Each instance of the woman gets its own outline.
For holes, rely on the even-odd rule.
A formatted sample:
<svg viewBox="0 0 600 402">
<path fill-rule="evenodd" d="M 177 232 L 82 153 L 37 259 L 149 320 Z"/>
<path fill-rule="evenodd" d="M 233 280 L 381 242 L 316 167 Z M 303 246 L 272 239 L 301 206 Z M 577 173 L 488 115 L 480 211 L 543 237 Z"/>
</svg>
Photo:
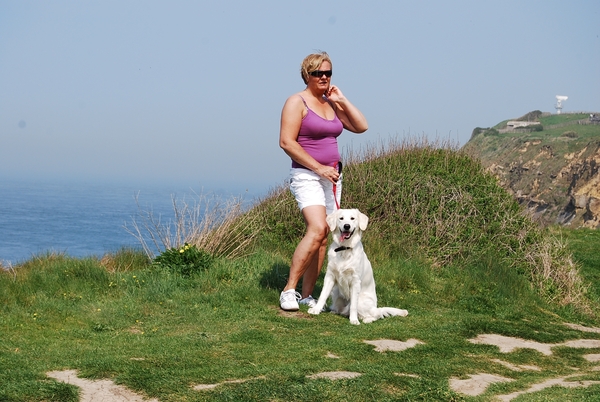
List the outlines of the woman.
<svg viewBox="0 0 600 402">
<path fill-rule="evenodd" d="M 336 139 L 344 129 L 356 133 L 361 133 L 367 130 L 368 124 L 362 113 L 346 98 L 338 87 L 331 85 L 332 63 L 327 53 L 321 52 L 308 55 L 301 64 L 301 75 L 306 87 L 303 91 L 288 97 L 282 109 L 279 146 L 292 158 L 292 167 L 290 175 L 290 189 L 294 195 L 303 215 L 306 225 L 306 232 L 293 254 L 288 281 L 280 296 L 280 305 L 283 310 L 294 311 L 299 309 L 299 304 L 306 304 L 310 307 L 316 305 L 316 300 L 311 296 L 323 263 L 326 251 L 328 230 L 325 216 L 338 208 L 341 195 L 341 175 L 338 169 L 340 156 Z M 295 290 L 300 278 L 303 278 L 301 295 Z"/>
</svg>

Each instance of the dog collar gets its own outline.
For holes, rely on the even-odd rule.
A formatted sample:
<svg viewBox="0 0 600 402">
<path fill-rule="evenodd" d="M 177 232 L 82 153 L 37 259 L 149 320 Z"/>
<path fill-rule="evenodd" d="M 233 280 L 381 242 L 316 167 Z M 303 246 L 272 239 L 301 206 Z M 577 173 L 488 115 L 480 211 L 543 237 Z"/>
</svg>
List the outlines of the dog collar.
<svg viewBox="0 0 600 402">
<path fill-rule="evenodd" d="M 350 250 L 351 248 L 352 247 L 342 246 L 340 247 L 339 247 L 333 250 L 336 252 L 344 251 L 346 250 Z"/>
</svg>

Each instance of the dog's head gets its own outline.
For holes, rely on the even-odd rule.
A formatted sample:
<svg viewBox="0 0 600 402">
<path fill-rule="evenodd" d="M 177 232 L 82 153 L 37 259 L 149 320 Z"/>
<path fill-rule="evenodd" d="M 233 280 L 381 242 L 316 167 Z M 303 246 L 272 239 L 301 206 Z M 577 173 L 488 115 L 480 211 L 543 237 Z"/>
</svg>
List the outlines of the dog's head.
<svg viewBox="0 0 600 402">
<path fill-rule="evenodd" d="M 340 244 L 347 242 L 354 244 L 359 241 L 363 230 L 366 230 L 368 223 L 368 217 L 357 209 L 339 209 L 328 215 L 326 221 L 333 236 L 334 242 Z"/>
</svg>

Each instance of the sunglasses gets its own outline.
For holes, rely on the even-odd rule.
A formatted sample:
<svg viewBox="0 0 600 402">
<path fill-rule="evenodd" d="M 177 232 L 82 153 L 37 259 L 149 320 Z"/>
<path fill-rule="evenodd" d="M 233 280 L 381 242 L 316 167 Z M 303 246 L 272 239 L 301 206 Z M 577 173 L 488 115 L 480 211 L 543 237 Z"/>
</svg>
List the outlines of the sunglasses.
<svg viewBox="0 0 600 402">
<path fill-rule="evenodd" d="M 330 78 L 332 75 L 332 70 L 316 70 L 309 73 L 311 76 L 319 78 L 323 76 L 324 75 L 328 78 Z"/>
</svg>

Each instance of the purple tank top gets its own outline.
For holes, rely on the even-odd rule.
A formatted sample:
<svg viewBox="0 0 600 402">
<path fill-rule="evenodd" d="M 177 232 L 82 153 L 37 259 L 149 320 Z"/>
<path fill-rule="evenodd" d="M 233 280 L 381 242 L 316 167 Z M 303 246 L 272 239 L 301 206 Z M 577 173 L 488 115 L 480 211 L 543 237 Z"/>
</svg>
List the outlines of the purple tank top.
<svg viewBox="0 0 600 402">
<path fill-rule="evenodd" d="M 343 124 L 336 115 L 333 120 L 328 120 L 318 115 L 307 106 L 303 98 L 301 97 L 304 104 L 307 110 L 307 114 L 302 121 L 298 136 L 297 141 L 308 154 L 312 156 L 315 160 L 323 165 L 332 166 L 339 161 L 340 157 L 337 141 L 337 137 L 343 132 Z M 292 168 L 305 168 L 304 166 L 292 160 Z"/>
</svg>

